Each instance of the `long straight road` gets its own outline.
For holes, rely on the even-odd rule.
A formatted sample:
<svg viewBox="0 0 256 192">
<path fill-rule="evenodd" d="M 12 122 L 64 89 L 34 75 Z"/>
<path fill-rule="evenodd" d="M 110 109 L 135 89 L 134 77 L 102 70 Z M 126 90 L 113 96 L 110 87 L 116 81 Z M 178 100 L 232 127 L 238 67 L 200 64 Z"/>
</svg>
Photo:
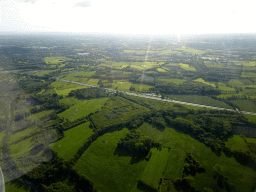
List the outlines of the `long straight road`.
<svg viewBox="0 0 256 192">
<path fill-rule="evenodd" d="M 239 111 L 237 110 L 224 108 L 211 106 L 198 104 L 194 103 L 191 103 L 174 100 L 168 99 L 163 99 L 158 97 L 148 96 L 145 95 L 132 93 L 129 92 L 119 91 L 125 94 L 134 96 L 146 98 L 151 99 L 158 100 L 164 102 L 178 103 L 179 104 L 188 105 L 198 107 L 213 109 L 218 110 L 224 110 L 236 112 L 240 112 L 245 114 L 256 115 L 256 113 L 244 111 Z M 63 81 L 63 82 L 67 82 L 84 86 L 91 87 L 96 87 L 107 90 L 107 91 L 116 93 L 116 90 L 107 88 L 103 88 L 96 86 L 82 83 L 78 82 L 72 81 L 61 79 L 56 78 L 56 80 Z"/>
</svg>

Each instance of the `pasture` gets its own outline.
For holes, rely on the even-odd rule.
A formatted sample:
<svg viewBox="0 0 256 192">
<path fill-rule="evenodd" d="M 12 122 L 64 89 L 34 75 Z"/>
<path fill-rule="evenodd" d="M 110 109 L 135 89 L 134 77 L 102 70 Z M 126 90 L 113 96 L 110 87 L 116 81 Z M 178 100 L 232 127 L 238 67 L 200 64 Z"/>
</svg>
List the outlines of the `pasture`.
<svg viewBox="0 0 256 192">
<path fill-rule="evenodd" d="M 224 83 L 220 82 L 218 84 L 218 89 L 222 91 L 229 92 L 234 92 L 235 90 L 236 89 L 226 86 Z"/>
<path fill-rule="evenodd" d="M 54 110 L 50 110 L 46 111 L 42 111 L 34 114 L 27 117 L 25 118 L 28 120 L 32 122 L 38 121 L 40 119 L 51 114 L 53 111 Z"/>
<path fill-rule="evenodd" d="M 126 81 L 118 80 L 114 80 L 114 82 L 112 84 L 112 89 L 116 89 L 116 87 L 118 91 L 123 91 L 130 92 L 130 88 L 132 85 L 135 89 L 135 91 L 139 91 L 141 92 L 150 90 L 148 89 L 153 87 L 149 85 L 139 84 L 134 84 L 130 82 Z"/>
<path fill-rule="evenodd" d="M 204 83 L 202 84 L 204 84 L 214 87 L 216 87 L 214 83 L 207 82 L 203 79 L 201 78 L 199 78 L 193 81 Z"/>
<path fill-rule="evenodd" d="M 85 175 L 92 180 L 93 180 L 95 188 L 99 191 L 110 192 L 117 191 L 130 192 L 137 184 L 137 179 L 139 179 L 145 168 L 148 162 L 144 160 L 134 164 L 131 164 L 131 156 L 120 156 L 115 153 L 118 141 L 126 135 L 129 131 L 125 127 L 125 129 L 111 133 L 107 133 L 96 140 L 90 146 L 76 163 L 75 168 L 80 173 Z"/>
<path fill-rule="evenodd" d="M 212 99 L 212 98 L 207 96 L 191 95 L 169 95 L 170 98 L 174 100 L 177 100 L 185 102 L 194 103 L 204 105 L 219 107 L 224 108 L 232 109 L 233 108 L 224 102 Z"/>
<path fill-rule="evenodd" d="M 58 156 L 67 160 L 71 159 L 76 153 L 79 149 L 87 140 L 93 133 L 93 130 L 89 128 L 90 122 L 86 122 L 86 123 L 80 125 L 64 132 L 64 138 L 60 140 L 53 145 L 53 149 L 58 155 Z"/>
<path fill-rule="evenodd" d="M 225 146 L 226 146 L 232 150 L 230 151 L 235 151 L 235 150 L 244 152 L 245 153 L 249 151 L 250 151 L 249 147 L 248 147 L 243 138 L 242 138 L 238 135 L 233 135 L 233 137 L 228 139 L 229 140 L 225 142 Z"/>
<path fill-rule="evenodd" d="M 156 142 L 160 142 L 164 147 L 170 147 L 171 151 L 176 149 L 179 154 L 174 155 L 170 155 L 166 165 L 166 178 L 172 178 L 172 172 L 169 172 L 173 169 L 178 169 L 176 173 L 177 177 L 181 174 L 181 170 L 183 170 L 184 160 L 185 154 L 189 151 L 199 163 L 204 167 L 207 172 L 199 174 L 194 175 L 195 181 L 193 185 L 201 191 L 206 187 L 211 188 L 217 191 L 221 191 L 222 189 L 218 187 L 216 182 L 213 178 L 213 167 L 217 164 L 221 165 L 223 170 L 223 175 L 228 177 L 229 182 L 233 183 L 238 190 L 239 191 L 250 191 L 254 190 L 254 183 L 256 180 L 256 173 L 251 168 L 241 165 L 233 158 L 229 158 L 224 155 L 218 156 L 213 153 L 210 148 L 207 147 L 203 144 L 189 136 L 178 132 L 171 128 L 166 127 L 164 131 L 160 131 L 145 122 L 142 126 L 137 129 L 142 135 L 148 136 Z M 175 160 L 179 159 L 180 163 Z M 167 166 L 171 164 L 171 167 Z M 241 177 L 237 177 L 238 174 Z"/>
<path fill-rule="evenodd" d="M 187 80 L 181 79 L 158 79 L 158 80 L 167 82 L 168 83 L 174 83 L 178 85 L 181 84 Z"/>
<path fill-rule="evenodd" d="M 44 60 L 46 64 L 59 64 L 63 62 L 71 60 L 71 59 L 64 57 L 45 57 Z"/>
<path fill-rule="evenodd" d="M 195 55 L 201 55 L 205 53 L 205 51 L 195 49 L 191 49 L 187 48 L 184 46 L 180 47 L 182 48 L 178 48 L 174 49 L 176 50 L 189 53 Z"/>
<path fill-rule="evenodd" d="M 35 126 L 28 128 L 24 130 L 18 132 L 14 134 L 10 137 L 10 143 L 13 143 L 24 138 L 25 137 L 30 136 L 30 135 L 39 131 L 40 131 L 40 128 L 36 126 Z"/>
<path fill-rule="evenodd" d="M 26 139 L 25 139 L 17 143 L 13 144 L 10 145 L 10 151 L 11 155 L 15 158 L 17 158 L 21 156 L 27 155 L 34 146 L 34 143 L 32 142 L 32 138 L 28 138 Z"/>
<path fill-rule="evenodd" d="M 55 92 L 59 95 L 67 96 L 72 90 L 82 89 L 84 88 L 88 88 L 85 86 L 83 86 L 71 83 L 60 81 L 56 81 L 54 82 L 49 86 L 54 89 L 55 89 Z"/>
<path fill-rule="evenodd" d="M 230 85 L 234 87 L 243 87 L 245 84 L 242 82 L 238 80 L 232 79 L 227 83 Z"/>
<path fill-rule="evenodd" d="M 188 64 L 179 63 L 179 65 L 178 63 L 179 67 L 185 70 L 193 71 L 197 71 L 195 67 L 191 66 Z"/>
<path fill-rule="evenodd" d="M 73 121 L 82 117 L 84 117 L 90 114 L 90 113 L 94 113 L 95 111 L 100 110 L 109 98 L 102 98 L 98 99 L 82 100 L 70 107 L 70 108 L 59 114 L 57 114 L 61 117 L 63 117 L 71 121 Z"/>
</svg>

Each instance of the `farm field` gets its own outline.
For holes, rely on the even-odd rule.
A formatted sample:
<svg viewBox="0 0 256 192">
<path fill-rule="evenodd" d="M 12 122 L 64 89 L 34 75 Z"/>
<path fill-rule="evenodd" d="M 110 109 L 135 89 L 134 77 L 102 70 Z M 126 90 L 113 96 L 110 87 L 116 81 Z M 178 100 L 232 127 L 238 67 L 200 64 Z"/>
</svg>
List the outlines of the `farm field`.
<svg viewBox="0 0 256 192">
<path fill-rule="evenodd" d="M 84 86 L 83 86 L 70 83 L 61 81 L 56 81 L 52 83 L 51 86 L 59 96 L 60 95 L 66 96 L 73 90 L 81 89 L 86 88 L 88 87 Z"/>
<path fill-rule="evenodd" d="M 93 133 L 93 130 L 89 128 L 90 122 L 86 122 L 86 123 L 80 125 L 64 132 L 64 138 L 60 140 L 53 145 L 53 149 L 60 157 L 66 159 L 64 160 L 68 160 L 72 158 L 76 153 L 79 149 L 87 140 Z"/>
<path fill-rule="evenodd" d="M 174 49 L 177 50 L 189 53 L 196 55 L 201 55 L 205 53 L 205 51 L 194 49 L 189 49 L 184 46 L 180 47 L 182 48 L 178 48 Z"/>
<path fill-rule="evenodd" d="M 48 74 L 56 71 L 57 70 L 43 70 L 45 71 L 41 71 L 34 73 L 32 74 L 34 75 L 41 76 L 48 75 Z"/>
<path fill-rule="evenodd" d="M 233 92 L 236 90 L 234 88 L 228 87 L 223 83 L 219 82 L 218 85 L 218 89 L 221 89 L 219 90 L 229 92 Z"/>
<path fill-rule="evenodd" d="M 32 138 L 28 138 L 26 139 L 25 139 L 15 144 L 11 144 L 10 147 L 10 153 L 11 153 L 13 157 L 17 158 L 24 155 L 27 155 L 32 148 L 34 147 L 34 143 L 30 140 L 32 140 Z"/>
<path fill-rule="evenodd" d="M 248 120 L 250 122 L 256 123 L 256 117 L 254 115 L 244 114 L 244 115 Z"/>
<path fill-rule="evenodd" d="M 217 164 L 221 165 L 223 171 L 223 175 L 229 177 L 229 181 L 234 184 L 238 191 L 251 191 L 254 187 L 254 182 L 250 181 L 256 181 L 256 174 L 253 170 L 249 168 L 239 164 L 234 158 L 228 158 L 223 154 L 219 157 L 213 153 L 210 149 L 203 144 L 198 141 L 187 135 L 176 132 L 174 129 L 166 127 L 163 132 L 160 131 L 145 122 L 142 126 L 137 129 L 142 134 L 149 137 L 155 141 L 161 143 L 165 147 L 170 147 L 171 150 L 176 149 L 180 152 L 182 151 L 185 153 L 189 152 L 205 169 L 207 171 L 204 173 L 194 175 L 195 181 L 193 185 L 200 190 L 204 190 L 204 187 L 212 188 L 212 186 L 215 186 L 215 190 L 222 191 L 222 189 L 215 185 L 215 181 L 213 178 L 213 167 Z M 168 162 L 169 166 L 171 163 L 172 167 L 167 167 L 166 177 L 169 178 L 168 169 L 177 169 L 177 164 L 176 160 L 172 164 L 169 160 Z M 174 160 L 178 159 L 171 156 L 169 158 Z M 235 177 L 238 173 L 242 177 Z M 181 172 L 177 170 L 177 176 Z M 183 163 L 178 164 L 178 165 L 183 166 Z M 182 153 L 178 156 L 183 156 Z M 183 168 L 178 169 L 183 170 Z"/>
<path fill-rule="evenodd" d="M 92 76 L 95 75 L 96 71 L 78 71 L 80 72 L 67 73 L 69 74 L 62 75 L 57 78 L 59 78 L 72 81 L 79 81 L 79 79 L 87 78 Z"/>
<path fill-rule="evenodd" d="M 112 89 L 116 89 L 116 87 L 118 91 L 123 91 L 130 92 L 130 88 L 132 85 L 135 89 L 135 91 L 139 91 L 141 92 L 150 90 L 148 89 L 153 87 L 149 85 L 138 84 L 134 84 L 127 81 L 118 80 L 114 80 L 114 82 L 112 84 Z"/>
<path fill-rule="evenodd" d="M 96 113 L 90 116 L 90 117 L 94 124 L 98 129 L 109 126 L 115 124 L 117 124 L 124 123 L 140 114 L 144 112 L 148 112 L 150 110 L 149 109 L 145 107 L 120 97 L 114 97 L 109 100 L 99 113 Z M 97 120 L 101 119 L 101 121 Z"/>
<path fill-rule="evenodd" d="M 96 110 L 100 110 L 107 101 L 110 98 L 99 98 L 101 99 L 97 99 L 83 100 L 78 102 L 68 109 L 63 112 L 59 114 L 57 114 L 61 117 L 67 118 L 68 120 L 73 121 L 82 117 L 84 117 L 90 114 L 91 113 L 95 112 Z"/>
<path fill-rule="evenodd" d="M 256 106 L 253 101 L 242 99 L 236 99 L 238 100 L 230 101 L 237 106 L 242 111 L 256 112 Z"/>
<path fill-rule="evenodd" d="M 245 84 L 242 82 L 238 80 L 232 79 L 227 83 L 230 85 L 234 87 L 243 87 Z"/>
<path fill-rule="evenodd" d="M 71 59 L 64 57 L 45 57 L 44 60 L 46 63 L 47 64 L 57 64 L 67 61 L 71 60 Z"/>
<path fill-rule="evenodd" d="M 25 129 L 26 130 L 20 131 L 11 136 L 10 142 L 13 143 L 25 137 L 30 136 L 30 135 L 39 131 L 40 131 L 40 128 L 36 126 L 33 126 L 33 127 Z"/>
<path fill-rule="evenodd" d="M 107 133 L 93 142 L 90 146 L 84 153 L 75 165 L 75 169 L 81 173 L 87 175 L 90 179 L 94 181 L 95 188 L 100 192 L 108 192 L 119 191 L 130 192 L 133 187 L 137 184 L 137 179 L 139 179 L 145 168 L 148 162 L 144 160 L 134 164 L 131 164 L 131 157 L 127 156 L 123 156 L 115 155 L 115 151 L 117 146 L 118 141 L 126 135 L 129 131 L 125 128 L 125 129 L 111 133 Z"/>
<path fill-rule="evenodd" d="M 185 70 L 193 71 L 197 71 L 196 68 L 187 64 L 179 63 L 178 66 L 181 66 L 179 67 Z"/>
<path fill-rule="evenodd" d="M 213 87 L 216 87 L 214 83 L 206 82 L 204 79 L 200 78 L 193 81 L 195 81 L 200 82 Z"/>
<path fill-rule="evenodd" d="M 34 122 L 38 120 L 43 117 L 50 115 L 53 111 L 54 110 L 50 110 L 46 111 L 42 111 L 34 114 L 27 117 L 26 119 L 32 122 Z"/>
<path fill-rule="evenodd" d="M 158 79 L 158 80 L 167 82 L 168 83 L 174 83 L 178 85 L 181 84 L 187 80 L 181 79 Z"/>
<path fill-rule="evenodd" d="M 190 95 L 170 95 L 168 96 L 172 99 L 181 101 L 186 102 L 199 104 L 204 105 L 206 105 L 218 107 L 232 109 L 232 107 L 221 101 L 215 100 L 207 96 Z"/>
<path fill-rule="evenodd" d="M 236 150 L 239 151 L 246 152 L 250 151 L 249 147 L 248 147 L 243 138 L 242 138 L 238 135 L 233 135 L 233 137 L 229 139 L 227 139 L 229 140 L 225 142 L 225 146 L 229 147 L 231 150 L 232 151 Z"/>
</svg>

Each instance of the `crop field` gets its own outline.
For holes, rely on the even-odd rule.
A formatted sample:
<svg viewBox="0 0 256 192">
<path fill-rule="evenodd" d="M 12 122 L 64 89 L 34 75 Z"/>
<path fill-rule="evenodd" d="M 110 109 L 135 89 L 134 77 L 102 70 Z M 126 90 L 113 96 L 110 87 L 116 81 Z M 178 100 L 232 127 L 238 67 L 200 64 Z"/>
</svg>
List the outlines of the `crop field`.
<svg viewBox="0 0 256 192">
<path fill-rule="evenodd" d="M 168 83 L 174 83 L 178 85 L 181 84 L 187 80 L 181 79 L 158 79 L 158 80 L 167 82 Z"/>
<path fill-rule="evenodd" d="M 57 64 L 61 63 L 65 61 L 71 60 L 71 59 L 63 57 L 46 57 L 45 59 L 44 57 L 44 62 L 45 60 L 46 64 Z"/>
<path fill-rule="evenodd" d="M 243 87 L 245 84 L 242 82 L 238 80 L 232 79 L 227 83 L 230 85 L 234 87 Z"/>
<path fill-rule="evenodd" d="M 242 73 L 241 77 L 244 78 L 255 78 L 256 77 L 256 73 L 248 72 L 242 72 Z"/>
<path fill-rule="evenodd" d="M 195 67 L 191 66 L 190 66 L 187 64 L 179 63 L 179 67 L 185 70 L 196 71 L 197 71 Z"/>
<path fill-rule="evenodd" d="M 167 72 L 165 69 L 161 68 L 157 68 L 157 71 L 160 72 Z"/>
<path fill-rule="evenodd" d="M 10 153 L 11 153 L 13 157 L 17 158 L 24 155 L 28 154 L 30 150 L 34 147 L 34 143 L 30 140 L 33 138 L 28 138 L 26 139 L 21 141 L 15 144 L 10 145 Z"/>
<path fill-rule="evenodd" d="M 234 92 L 235 90 L 236 89 L 229 87 L 228 87 L 223 83 L 219 82 L 218 85 L 218 89 L 223 90 L 221 91 Z"/>
<path fill-rule="evenodd" d="M 34 122 L 45 116 L 50 115 L 53 111 L 54 110 L 50 110 L 48 111 L 42 111 L 38 113 L 28 116 L 26 119 L 32 122 Z"/>
<path fill-rule="evenodd" d="M 94 181 L 95 188 L 99 191 L 110 192 L 117 191 L 130 192 L 132 188 L 136 186 L 137 182 L 144 170 L 148 162 L 144 160 L 134 164 L 131 164 L 131 157 L 127 156 L 119 156 L 114 154 L 117 146 L 118 141 L 126 135 L 129 131 L 125 127 L 125 129 L 111 133 L 108 133 L 99 138 L 90 145 L 90 146 L 84 153 L 75 165 L 75 169 L 82 174 L 86 175 L 89 178 Z"/>
<path fill-rule="evenodd" d="M 169 169 L 181 169 L 176 171 L 178 176 L 183 169 L 184 159 L 179 155 L 183 156 L 185 153 L 190 152 L 199 163 L 204 167 L 206 171 L 205 173 L 197 174 L 194 176 L 195 180 L 193 186 L 197 187 L 201 191 L 203 191 L 204 187 L 212 188 L 212 186 L 217 187 L 213 190 L 220 191 L 222 190 L 216 186 L 216 182 L 213 178 L 213 167 L 217 164 L 221 165 L 223 170 L 223 175 L 229 177 L 229 182 L 233 183 L 238 190 L 239 191 L 250 191 L 254 190 L 254 183 L 256 180 L 256 173 L 250 168 L 244 166 L 240 164 L 233 158 L 228 158 L 223 154 L 220 156 L 215 155 L 210 149 L 203 144 L 189 136 L 181 133 L 176 132 L 174 129 L 166 127 L 163 132 L 160 131 L 145 122 L 142 126 L 137 129 L 142 134 L 148 136 L 156 142 L 160 142 L 163 146 L 178 150 L 181 154 L 177 155 L 181 162 L 180 165 L 176 163 L 177 158 L 171 156 L 167 164 L 172 165 Z M 166 177 L 169 178 L 172 173 L 166 171 Z M 178 168 L 177 165 L 182 166 L 182 168 Z M 175 160 L 171 163 L 171 159 Z M 238 174 L 241 177 L 237 177 Z M 168 165 L 166 168 L 168 169 Z"/>
<path fill-rule="evenodd" d="M 157 189 L 161 178 L 167 162 L 168 161 L 169 153 L 167 148 L 164 148 L 160 151 L 155 148 L 151 149 L 152 154 L 150 159 L 142 175 L 141 180 L 147 184 Z"/>
<path fill-rule="evenodd" d="M 66 80 L 75 81 L 79 81 L 80 78 L 85 78 L 95 75 L 96 71 L 78 71 L 80 72 L 75 72 L 64 75 L 59 76 L 58 78 L 62 78 Z"/>
<path fill-rule="evenodd" d="M 194 55 L 201 55 L 205 53 L 205 51 L 194 49 L 188 49 L 184 46 L 183 46 L 180 48 L 174 49 L 177 50 L 185 52 L 190 53 Z"/>
<path fill-rule="evenodd" d="M 101 99 L 97 99 L 83 100 L 78 102 L 68 109 L 58 115 L 61 117 L 63 117 L 68 119 L 71 121 L 73 121 L 82 117 L 84 117 L 90 114 L 90 113 L 94 113 L 95 111 L 99 109 L 100 110 L 109 98 L 99 98 Z"/>
<path fill-rule="evenodd" d="M 93 132 L 93 130 L 89 128 L 90 122 L 86 122 L 86 123 L 80 125 L 76 127 L 71 129 L 64 132 L 65 137 L 54 144 L 53 149 L 60 157 L 65 159 L 68 160 L 73 157 L 79 149 L 87 140 L 92 134 Z"/>
<path fill-rule="evenodd" d="M 142 113 L 145 112 L 149 111 L 149 109 L 140 105 L 123 98 L 119 97 L 115 97 L 111 99 L 110 99 L 107 103 L 102 109 L 99 113 L 96 113 L 91 116 L 91 119 L 98 129 L 99 128 L 105 127 L 110 125 L 124 123 L 133 118 L 137 115 Z M 98 120 L 100 119 L 101 121 Z"/>
<path fill-rule="evenodd" d="M 59 95 L 67 96 L 72 90 L 83 89 L 81 88 L 86 88 L 88 87 L 79 85 L 66 82 L 58 81 L 56 81 L 52 83 L 51 86 L 54 90 L 55 88 L 55 92 Z"/>
<path fill-rule="evenodd" d="M 36 132 L 40 130 L 39 127 L 35 126 L 33 126 L 33 127 L 25 129 L 26 130 L 20 131 L 11 136 L 11 138 L 10 142 L 12 143 L 17 141 L 27 136 L 30 136 L 31 134 Z"/>
<path fill-rule="evenodd" d="M 194 103 L 204 105 L 214 106 L 216 107 L 227 108 L 231 109 L 233 108 L 224 102 L 212 99 L 211 97 L 206 96 L 190 95 L 169 95 L 170 98 L 174 100 L 177 100 L 185 102 Z"/>
<path fill-rule="evenodd" d="M 249 147 L 248 147 L 243 138 L 242 138 L 238 135 L 233 135 L 233 137 L 228 139 L 229 140 L 225 142 L 225 146 L 229 147 L 231 150 L 232 151 L 236 150 L 239 151 L 246 152 L 250 151 Z"/>
<path fill-rule="evenodd" d="M 130 82 L 126 81 L 118 80 L 114 80 L 114 82 L 112 84 L 112 89 L 116 89 L 117 86 L 117 90 L 120 91 L 125 91 L 130 92 L 130 88 L 132 85 L 135 89 L 135 91 L 148 91 L 150 87 L 151 88 L 153 87 L 149 85 L 138 84 L 134 84 Z"/>
<path fill-rule="evenodd" d="M 77 103 L 81 101 L 79 100 L 74 97 L 66 97 L 64 98 L 59 100 L 59 102 L 65 104 L 69 106 L 72 106 Z"/>
<path fill-rule="evenodd" d="M 243 111 L 256 112 L 256 106 L 252 101 L 243 99 L 238 99 L 234 101 L 231 102 L 234 104 L 239 107 L 239 109 Z"/>
<path fill-rule="evenodd" d="M 214 83 L 207 82 L 203 79 L 201 78 L 199 78 L 193 81 L 195 81 L 200 82 L 207 85 L 214 87 L 216 87 Z"/>
</svg>

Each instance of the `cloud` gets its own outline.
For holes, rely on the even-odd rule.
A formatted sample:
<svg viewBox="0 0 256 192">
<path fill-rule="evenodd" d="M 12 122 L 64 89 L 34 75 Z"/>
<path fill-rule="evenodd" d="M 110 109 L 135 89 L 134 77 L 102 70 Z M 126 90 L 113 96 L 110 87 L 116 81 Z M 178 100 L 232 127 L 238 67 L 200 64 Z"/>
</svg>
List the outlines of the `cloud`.
<svg viewBox="0 0 256 192">
<path fill-rule="evenodd" d="M 84 8 L 92 6 L 91 5 L 90 1 L 91 3 L 91 1 L 86 0 L 88 1 L 76 2 L 78 3 L 74 4 L 74 7 L 80 7 Z"/>
</svg>

